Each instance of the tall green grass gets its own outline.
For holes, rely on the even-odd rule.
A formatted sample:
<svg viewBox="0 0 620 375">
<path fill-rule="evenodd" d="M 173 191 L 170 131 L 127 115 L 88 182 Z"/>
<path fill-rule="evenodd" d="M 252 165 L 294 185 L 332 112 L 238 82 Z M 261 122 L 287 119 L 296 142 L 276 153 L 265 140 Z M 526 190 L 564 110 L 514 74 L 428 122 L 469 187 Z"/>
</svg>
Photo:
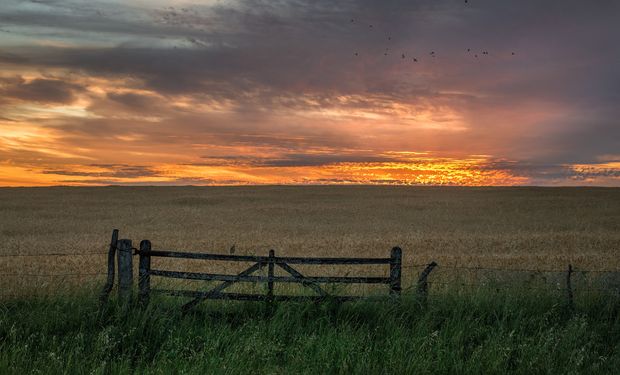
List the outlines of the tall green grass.
<svg viewBox="0 0 620 375">
<path fill-rule="evenodd" d="M 121 309 L 113 300 L 102 312 L 98 308 L 96 296 L 87 294 L 49 299 L 19 299 L 0 303 L 0 374 L 40 373 L 45 374 L 68 373 L 101 374 L 117 373 L 194 374 L 427 374 L 460 374 L 617 373 L 620 368 L 620 306 L 617 299 L 591 296 L 578 301 L 575 310 L 567 309 L 555 295 L 539 295 L 532 293 L 501 293 L 480 290 L 467 292 L 445 291 L 431 295 L 426 307 L 407 294 L 398 302 L 320 303 L 281 303 L 271 310 L 261 303 L 207 302 L 184 317 L 179 308 L 181 301 L 170 298 L 157 298 L 146 308 Z"/>
</svg>

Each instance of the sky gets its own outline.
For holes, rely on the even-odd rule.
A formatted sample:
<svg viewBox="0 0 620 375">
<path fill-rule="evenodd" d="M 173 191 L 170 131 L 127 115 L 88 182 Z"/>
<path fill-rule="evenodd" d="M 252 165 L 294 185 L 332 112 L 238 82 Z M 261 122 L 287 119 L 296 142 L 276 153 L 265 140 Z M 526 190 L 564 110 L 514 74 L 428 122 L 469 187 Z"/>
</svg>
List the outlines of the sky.
<svg viewBox="0 0 620 375">
<path fill-rule="evenodd" d="M 331 0 L 181 1 L 145 0 L 1 0 L 0 5 L 0 186 L 335 184 L 620 186 L 620 1 L 526 0 L 387 0 L 341 1 Z"/>
</svg>

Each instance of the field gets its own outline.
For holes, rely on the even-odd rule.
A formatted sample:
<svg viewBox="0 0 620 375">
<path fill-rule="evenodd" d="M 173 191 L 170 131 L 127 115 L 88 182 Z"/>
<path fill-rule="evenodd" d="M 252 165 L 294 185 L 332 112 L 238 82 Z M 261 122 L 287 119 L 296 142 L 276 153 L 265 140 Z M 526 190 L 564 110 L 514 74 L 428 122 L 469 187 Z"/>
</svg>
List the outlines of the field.
<svg viewBox="0 0 620 375">
<path fill-rule="evenodd" d="M 497 373 L 609 372 L 620 365 L 620 327 L 617 297 L 588 292 L 591 282 L 577 279 L 575 312 L 564 306 L 563 273 L 570 262 L 579 271 L 620 271 L 620 188 L 578 188 L 304 187 L 264 187 L 133 187 L 0 189 L 0 265 L 2 296 L 0 323 L 0 370 L 19 369 L 16 373 L 51 372 L 101 373 L 139 371 L 155 372 L 220 373 Z M 432 276 L 430 305 L 424 307 L 406 290 L 401 304 L 281 305 L 270 315 L 261 304 L 207 303 L 188 317 L 178 315 L 179 301 L 164 298 L 128 316 L 112 307 L 107 312 L 99 313 L 92 287 L 100 287 L 110 233 L 116 227 L 124 238 L 151 240 L 154 248 L 228 253 L 233 245 L 237 254 L 265 254 L 272 248 L 279 255 L 385 257 L 393 246 L 401 246 L 404 256 L 404 286 L 412 285 L 422 265 L 435 259 L 440 265 Z M 497 271 L 498 287 L 487 288 L 486 273 L 476 267 L 528 271 Z M 524 284 L 533 275 L 549 275 L 549 288 Z M 617 286 L 618 272 L 604 272 L 606 285 Z M 212 264 L 176 264 L 183 269 L 214 269 Z M 224 263 L 217 270 L 237 271 L 234 265 Z M 452 278 L 456 274 L 469 283 L 464 288 Z M 48 253 L 83 255 L 35 256 Z M 505 288 L 507 283 L 528 288 Z M 356 290 L 362 294 L 382 291 Z"/>
</svg>

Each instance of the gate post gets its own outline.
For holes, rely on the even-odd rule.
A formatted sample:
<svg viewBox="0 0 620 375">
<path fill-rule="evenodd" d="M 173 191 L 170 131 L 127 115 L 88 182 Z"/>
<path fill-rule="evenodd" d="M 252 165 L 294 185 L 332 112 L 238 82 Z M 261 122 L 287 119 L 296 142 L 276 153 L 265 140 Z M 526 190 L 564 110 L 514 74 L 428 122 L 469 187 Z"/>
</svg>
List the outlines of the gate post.
<svg viewBox="0 0 620 375">
<path fill-rule="evenodd" d="M 391 249 L 390 272 L 390 295 L 401 295 L 401 280 L 402 256 L 402 251 L 400 247 L 395 247 Z"/>
<path fill-rule="evenodd" d="M 144 240 L 140 242 L 139 265 L 139 300 L 142 305 L 147 305 L 149 301 L 150 297 L 150 277 L 151 261 L 151 257 L 149 253 L 151 250 L 151 242 L 148 240 Z"/>
<path fill-rule="evenodd" d="M 419 296 L 423 305 L 426 305 L 427 301 L 428 293 L 428 283 L 427 279 L 429 275 L 432 271 L 438 264 L 434 261 L 427 265 L 427 266 L 420 275 L 417 284 L 417 292 Z"/>
<path fill-rule="evenodd" d="M 574 304 L 572 287 L 571 282 L 571 276 L 573 272 L 573 269 L 571 264 L 569 264 L 568 267 L 566 278 L 567 300 L 567 304 L 570 311 L 574 311 Z"/>
<path fill-rule="evenodd" d="M 268 267 L 268 290 L 267 299 L 269 304 L 271 305 L 273 301 L 274 297 L 274 282 L 273 278 L 274 278 L 275 255 L 275 252 L 272 248 L 269 252 Z"/>
<path fill-rule="evenodd" d="M 122 239 L 118 241 L 119 246 L 117 256 L 118 264 L 119 286 L 119 300 L 124 304 L 128 305 L 132 298 L 133 277 L 132 250 L 132 241 L 129 239 Z"/>
<path fill-rule="evenodd" d="M 115 228 L 112 233 L 111 241 L 109 246 L 107 264 L 107 277 L 106 282 L 101 292 L 100 297 L 100 305 L 104 305 L 107 301 L 109 295 L 112 290 L 114 285 L 115 267 L 115 259 L 116 251 L 118 244 L 118 240 L 119 230 Z"/>
</svg>

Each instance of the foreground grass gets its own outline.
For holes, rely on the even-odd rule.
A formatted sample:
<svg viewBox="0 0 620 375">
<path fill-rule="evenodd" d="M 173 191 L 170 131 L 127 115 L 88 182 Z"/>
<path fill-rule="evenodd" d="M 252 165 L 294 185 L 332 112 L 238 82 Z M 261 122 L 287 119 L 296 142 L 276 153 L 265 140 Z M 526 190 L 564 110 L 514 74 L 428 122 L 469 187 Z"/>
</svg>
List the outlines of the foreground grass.
<svg viewBox="0 0 620 375">
<path fill-rule="evenodd" d="M 44 300 L 18 300 L 2 303 L 0 313 L 0 373 L 174 373 L 204 374 L 219 373 L 283 373 L 361 373 L 365 374 L 438 373 L 476 374 L 485 373 L 614 373 L 620 366 L 620 326 L 618 301 L 604 298 L 581 300 L 572 313 L 553 296 L 502 294 L 481 291 L 464 294 L 456 292 L 434 294 L 425 308 L 407 295 L 399 303 L 299 304 L 280 304 L 269 314 L 261 303 L 208 302 L 187 316 L 180 316 L 178 300 L 164 299 L 153 301 L 146 310 L 137 308 L 124 312 L 113 303 L 101 313 L 93 296 L 70 297 Z"/>
</svg>

